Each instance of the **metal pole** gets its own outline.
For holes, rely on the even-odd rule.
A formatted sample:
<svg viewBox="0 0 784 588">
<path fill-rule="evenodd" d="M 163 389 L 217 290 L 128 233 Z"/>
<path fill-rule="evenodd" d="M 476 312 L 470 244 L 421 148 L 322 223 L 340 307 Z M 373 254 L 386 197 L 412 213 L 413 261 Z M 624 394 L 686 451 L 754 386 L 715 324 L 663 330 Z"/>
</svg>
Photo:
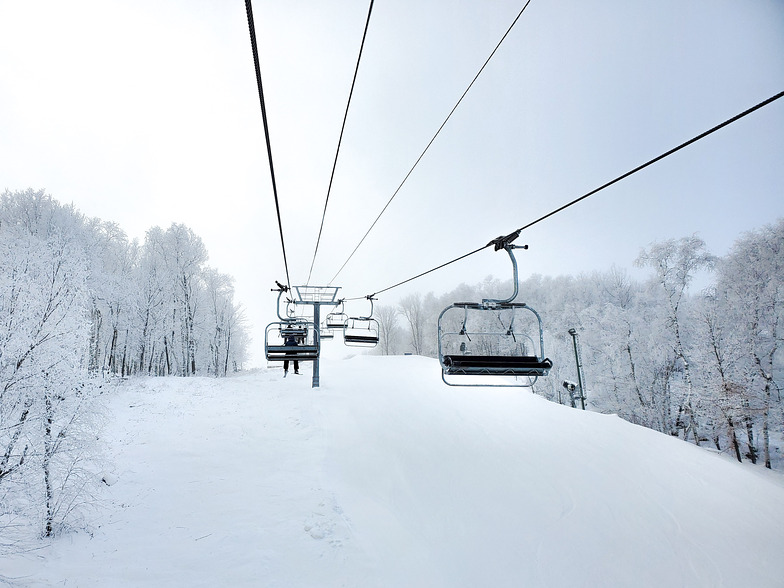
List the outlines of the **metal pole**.
<svg viewBox="0 0 784 588">
<path fill-rule="evenodd" d="M 321 350 L 320 315 L 320 302 L 314 302 L 314 322 L 319 353 L 313 363 L 312 388 L 319 388 L 319 359 Z"/>
<path fill-rule="evenodd" d="M 581 408 L 585 411 L 585 395 L 583 386 L 582 369 L 580 355 L 578 349 L 578 335 L 575 329 L 571 328 L 568 333 L 573 337 L 573 342 L 577 367 L 578 383 L 580 395 Z"/>
</svg>

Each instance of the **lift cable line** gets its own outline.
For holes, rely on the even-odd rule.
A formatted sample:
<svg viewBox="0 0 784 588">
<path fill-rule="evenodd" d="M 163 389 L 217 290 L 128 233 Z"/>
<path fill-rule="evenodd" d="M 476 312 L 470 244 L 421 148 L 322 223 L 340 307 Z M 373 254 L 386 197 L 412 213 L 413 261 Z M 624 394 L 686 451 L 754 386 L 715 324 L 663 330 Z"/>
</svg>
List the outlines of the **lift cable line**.
<svg viewBox="0 0 784 588">
<path fill-rule="evenodd" d="M 283 231 L 273 161 L 263 89 L 261 76 L 254 21 L 252 11 L 251 0 L 245 0 L 246 10 L 257 84 L 264 129 L 272 185 L 277 217 L 287 283 L 289 290 L 291 287 Z"/>
<path fill-rule="evenodd" d="M 406 175 L 402 181 L 371 225 L 344 263 L 330 281 L 329 284 L 333 282 L 345 267 L 365 240 L 401 189 L 436 139 L 449 120 L 479 77 L 520 18 L 532 0 L 528 0 L 525 4 L 484 63 L 452 109 Z"/>
<path fill-rule="evenodd" d="M 576 204 L 626 178 L 694 143 L 731 124 L 771 103 L 784 97 L 784 90 L 771 97 L 742 112 L 660 155 L 577 198 L 514 231 L 508 235 L 496 238 L 483 246 L 452 260 L 381 290 L 375 291 L 370 297 L 385 292 L 417 279 L 477 253 L 491 246 L 495 246 L 496 251 L 502 248 L 502 243 L 506 242 L 511 243 L 521 232 L 546 219 Z"/>
<path fill-rule="evenodd" d="M 518 231 L 522 231 L 546 219 L 608 187 L 665 158 L 723 128 L 761 108 L 783 97 L 784 97 L 784 90 L 771 97 L 706 131 L 660 155 L 614 179 L 549 213 L 521 227 Z"/>
<path fill-rule="evenodd" d="M 328 204 L 334 177 L 339 154 L 349 109 L 358 73 L 363 50 L 369 25 L 373 7 L 373 0 L 371 0 L 364 31 L 353 78 L 340 133 L 335 156 L 329 182 L 326 198 L 319 231 L 311 265 L 306 283 L 309 284 L 317 255 L 322 234 Z"/>
</svg>

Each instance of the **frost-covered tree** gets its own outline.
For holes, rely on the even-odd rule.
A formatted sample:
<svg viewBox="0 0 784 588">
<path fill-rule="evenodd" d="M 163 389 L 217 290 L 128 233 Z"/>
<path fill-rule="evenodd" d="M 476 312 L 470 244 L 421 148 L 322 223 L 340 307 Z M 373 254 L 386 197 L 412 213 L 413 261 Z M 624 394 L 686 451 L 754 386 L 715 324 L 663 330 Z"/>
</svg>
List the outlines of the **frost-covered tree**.
<svg viewBox="0 0 784 588">
<path fill-rule="evenodd" d="M 407 296 L 401 300 L 399 305 L 401 314 L 404 318 L 409 329 L 410 343 L 414 354 L 419 355 L 423 354 L 425 347 L 425 343 L 424 339 L 426 318 L 425 311 L 421 295 L 418 292 Z"/>
<path fill-rule="evenodd" d="M 68 207 L 61 207 L 42 192 L 4 193 L 0 202 L 0 323 L 3 327 L 0 352 L 0 487 L 7 491 L 10 484 L 17 491 L 1 494 L 14 497 L 11 505 L 2 510 L 7 514 L 42 511 L 43 535 L 52 535 L 74 512 L 80 501 L 80 491 L 89 483 L 78 464 L 90 458 L 83 445 L 83 423 L 89 419 L 92 387 L 83 368 L 88 329 L 86 284 L 88 276 L 81 217 Z"/>
<path fill-rule="evenodd" d="M 86 236 L 86 244 L 91 255 L 89 262 L 89 284 L 91 295 L 91 342 L 91 371 L 123 376 L 133 373 L 132 364 L 135 354 L 134 346 L 138 337 L 136 330 L 135 287 L 129 287 L 133 282 L 138 253 L 138 245 L 128 241 L 127 236 L 116 224 L 94 221 L 89 226 L 89 232 Z"/>
<path fill-rule="evenodd" d="M 374 310 L 379 324 L 379 341 L 380 352 L 384 355 L 394 354 L 399 343 L 400 331 L 398 320 L 400 312 L 399 308 L 389 305 L 377 305 Z"/>
<path fill-rule="evenodd" d="M 237 366 L 242 360 L 235 350 L 240 348 L 242 341 L 240 332 L 243 330 L 244 318 L 242 311 L 234 303 L 234 287 L 232 278 L 211 268 L 207 268 L 203 273 L 206 316 L 204 323 L 205 335 L 209 335 L 208 342 L 208 357 L 206 361 L 208 373 L 218 376 L 225 376 L 230 370 L 235 371 Z"/>
<path fill-rule="evenodd" d="M 655 243 L 641 252 L 636 261 L 638 266 L 654 268 L 656 283 L 665 293 L 667 328 L 671 331 L 673 353 L 677 362 L 671 366 L 673 372 L 681 370 L 685 384 L 685 392 L 678 401 L 676 427 L 682 430 L 685 440 L 691 434 L 696 444 L 700 442 L 700 435 L 695 408 L 694 390 L 691 364 L 686 346 L 684 327 L 684 303 L 686 291 L 694 276 L 695 271 L 713 266 L 714 258 L 706 250 L 705 242 L 695 235 L 677 240 L 672 239 L 659 243 Z"/>
<path fill-rule="evenodd" d="M 142 246 L 130 241 L 117 225 L 83 217 L 72 207 L 59 204 L 43 191 L 27 190 L 0 194 L 0 536 L 11 518 L 43 522 L 42 534 L 50 535 L 75 522 L 97 478 L 92 464 L 97 448 L 91 445 L 96 438 L 94 392 L 104 378 L 137 374 L 195 374 L 198 366 L 217 376 L 242 365 L 249 340 L 240 308 L 234 302 L 231 278 L 203 266 L 207 256 L 202 240 L 184 225 L 150 229 Z"/>
<path fill-rule="evenodd" d="M 136 321 L 138 325 L 138 339 L 136 348 L 138 356 L 137 365 L 138 373 L 152 375 L 170 374 L 168 354 L 165 348 L 167 309 L 167 289 L 166 270 L 159 251 L 151 244 L 160 238 L 161 230 L 156 227 L 147 232 L 144 244 L 138 257 L 138 262 L 134 272 L 133 281 L 136 286 L 133 292 L 135 299 L 134 307 L 137 313 Z"/>
<path fill-rule="evenodd" d="M 197 340 L 196 335 L 196 327 L 201 285 L 200 276 L 207 258 L 207 253 L 202 240 L 191 230 L 182 224 L 172 224 L 163 234 L 163 239 L 155 244 L 161 248 L 162 256 L 172 282 L 170 286 L 172 326 L 172 338 L 179 341 L 180 361 L 180 375 L 186 376 L 195 374 L 197 370 L 196 359 Z"/>
<path fill-rule="evenodd" d="M 740 335 L 741 358 L 746 359 L 744 369 L 738 371 L 746 376 L 743 388 L 749 391 L 747 423 L 753 420 L 755 411 L 761 415 L 762 451 L 766 467 L 771 467 L 770 444 L 770 435 L 773 419 L 779 420 L 773 412 L 775 404 L 780 405 L 780 387 L 776 382 L 775 368 L 779 359 L 782 340 L 782 322 L 784 318 L 784 219 L 774 224 L 752 232 L 737 241 L 729 255 L 720 262 L 717 288 L 726 302 L 725 311 Z M 754 458 L 753 442 L 750 442 Z"/>
<path fill-rule="evenodd" d="M 704 357 L 701 362 L 704 367 L 700 375 L 700 382 L 705 394 L 712 400 L 708 414 L 713 425 L 712 436 L 714 444 L 718 450 L 724 450 L 725 444 L 729 446 L 738 461 L 742 461 L 742 453 L 740 437 L 738 430 L 742 422 L 748 422 L 746 411 L 748 396 L 745 389 L 742 364 L 745 357 L 740 330 L 735 327 L 726 298 L 718 293 L 715 288 L 705 292 L 700 306 L 698 327 L 699 337 L 703 344 L 696 349 Z M 753 433 L 748 438 L 748 453 L 754 462 L 756 460 Z"/>
</svg>

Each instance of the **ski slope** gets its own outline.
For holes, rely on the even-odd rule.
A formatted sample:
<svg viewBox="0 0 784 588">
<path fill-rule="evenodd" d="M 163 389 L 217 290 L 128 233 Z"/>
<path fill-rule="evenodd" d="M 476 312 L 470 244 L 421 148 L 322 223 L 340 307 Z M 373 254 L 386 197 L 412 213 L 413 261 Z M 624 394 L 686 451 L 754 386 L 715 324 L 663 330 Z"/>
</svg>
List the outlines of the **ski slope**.
<svg viewBox="0 0 784 588">
<path fill-rule="evenodd" d="M 107 486 L 103 486 L 103 508 L 91 523 L 91 532 L 67 535 L 35 552 L 0 558 L 0 577 L 19 586 L 169 586 L 546 587 L 603 586 L 774 587 L 784 583 L 784 485 L 779 474 L 743 464 L 616 418 L 555 405 L 520 389 L 450 388 L 440 382 L 438 362 L 425 357 L 359 357 L 321 362 L 321 388 L 310 388 L 310 367 L 283 380 L 281 369 L 259 371 L 228 379 L 139 379 L 123 384 L 107 397 Z"/>
</svg>

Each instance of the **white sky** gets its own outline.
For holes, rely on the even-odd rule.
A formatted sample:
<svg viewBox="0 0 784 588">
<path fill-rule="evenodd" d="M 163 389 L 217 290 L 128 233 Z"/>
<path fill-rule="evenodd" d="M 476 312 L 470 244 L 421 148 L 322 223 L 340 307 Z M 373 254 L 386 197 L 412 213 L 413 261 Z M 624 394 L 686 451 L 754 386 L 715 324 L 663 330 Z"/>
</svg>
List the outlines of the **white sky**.
<svg viewBox="0 0 784 588">
<path fill-rule="evenodd" d="M 335 282 L 349 298 L 372 293 L 480 247 L 784 89 L 784 1 L 664 0 L 656 2 L 534 0 L 372 233 Z M 132 237 L 142 238 L 149 227 L 184 222 L 205 240 L 214 267 L 235 277 L 238 299 L 246 308 L 257 342 L 274 314 L 273 280 L 285 281 L 244 6 L 241 0 L 25 1 L 0 0 L 0 189 L 43 188 L 60 202 L 71 202 L 85 214 L 116 222 Z M 522 6 L 522 0 L 379 2 L 374 7 L 312 282 L 329 282 L 383 207 Z M 518 241 L 532 248 L 519 256 L 522 279 L 533 272 L 554 275 L 630 266 L 641 248 L 653 241 L 699 233 L 715 254 L 724 254 L 739 235 L 784 215 L 784 99 L 525 232 Z M 254 1 L 253 6 L 292 284 L 304 283 L 310 267 L 330 173 L 368 8 L 368 1 Z M 489 274 L 510 278 L 509 259 L 489 250 L 383 296 L 379 303 L 390 304 L 413 290 L 445 292 L 462 282 L 477 283 Z"/>
</svg>

